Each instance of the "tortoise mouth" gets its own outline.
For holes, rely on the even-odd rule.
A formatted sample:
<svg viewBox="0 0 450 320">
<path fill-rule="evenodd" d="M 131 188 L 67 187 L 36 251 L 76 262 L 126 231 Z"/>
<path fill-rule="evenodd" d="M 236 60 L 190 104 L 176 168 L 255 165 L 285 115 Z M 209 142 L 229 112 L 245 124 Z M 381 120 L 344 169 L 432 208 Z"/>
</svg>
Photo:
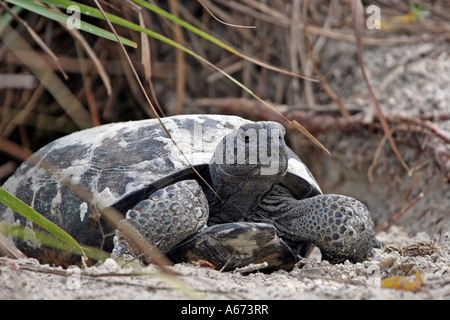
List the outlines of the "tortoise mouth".
<svg viewBox="0 0 450 320">
<path fill-rule="evenodd" d="M 274 177 L 282 177 L 286 173 L 287 167 L 287 163 L 281 161 L 278 161 L 265 164 L 238 164 L 220 165 L 216 166 L 215 171 L 223 178 L 243 179 L 242 180 L 250 178 L 253 179 L 259 179 L 263 180 L 268 179 L 274 179 Z"/>
<path fill-rule="evenodd" d="M 288 164 L 287 163 L 287 159 L 283 159 L 286 161 L 273 161 L 269 163 L 265 164 L 260 164 L 259 167 L 259 176 L 264 177 L 276 175 L 283 175 L 286 173 Z"/>
</svg>

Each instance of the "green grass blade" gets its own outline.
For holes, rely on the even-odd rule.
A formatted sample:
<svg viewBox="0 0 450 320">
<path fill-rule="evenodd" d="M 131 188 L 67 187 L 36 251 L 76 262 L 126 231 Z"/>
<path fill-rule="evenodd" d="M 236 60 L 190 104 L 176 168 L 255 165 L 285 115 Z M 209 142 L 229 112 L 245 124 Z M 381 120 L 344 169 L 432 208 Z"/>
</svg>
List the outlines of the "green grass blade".
<svg viewBox="0 0 450 320">
<path fill-rule="evenodd" d="M 240 52 L 221 41 L 205 32 L 201 30 L 179 18 L 160 8 L 145 1 L 141 0 L 132 0 L 141 6 L 158 14 L 174 22 L 205 39 L 230 52 L 241 57 L 243 56 Z"/>
<path fill-rule="evenodd" d="M 13 18 L 7 11 L 6 13 L 4 13 L 0 19 L 0 35 L 5 27 L 5 26 L 9 25 Z M 22 8 L 15 6 L 10 9 L 13 13 L 18 14 L 22 11 Z"/>
<path fill-rule="evenodd" d="M 64 0 L 41 0 L 41 2 L 49 5 L 53 5 L 66 10 L 72 6 L 76 6 L 80 12 L 80 13 L 90 17 L 93 17 L 98 19 L 105 20 L 100 10 L 87 5 L 82 4 L 74 1 Z M 128 28 L 137 31 L 136 27 L 137 25 L 122 18 L 109 13 L 105 14 L 111 22 Z M 114 37 L 113 33 L 110 34 Z M 6 1 L 12 1 L 8 0 Z"/>
<path fill-rule="evenodd" d="M 188 30 L 207 40 L 225 50 L 237 56 L 267 69 L 295 77 L 301 78 L 310 81 L 315 82 L 319 82 L 315 79 L 303 76 L 269 64 L 265 62 L 261 61 L 249 56 L 245 55 L 229 45 L 192 25 L 179 18 L 164 10 L 154 5 L 142 0 L 132 0 L 137 4 L 160 15 L 169 20 L 178 24 Z"/>
<path fill-rule="evenodd" d="M 67 23 L 70 19 L 74 19 L 74 21 L 79 22 L 80 29 L 84 31 L 95 35 L 104 38 L 114 41 L 118 41 L 117 40 L 113 33 L 88 23 L 52 9 L 50 9 L 27 0 L 5 0 L 5 1 L 47 18 L 58 22 Z M 121 42 L 126 45 L 137 49 L 137 44 L 132 41 L 122 37 L 120 37 Z M 79 6 L 76 2 L 73 4 Z M 48 1 L 49 3 L 52 1 Z"/>
<path fill-rule="evenodd" d="M 97 248 L 86 246 L 80 246 L 84 250 L 80 252 L 80 249 L 73 246 L 62 241 L 51 234 L 45 233 L 38 230 L 33 230 L 33 235 L 30 237 L 25 227 L 21 226 L 13 225 L 2 222 L 0 225 L 0 233 L 12 236 L 19 239 L 39 243 L 47 247 L 53 248 L 72 253 L 72 254 L 81 255 L 86 254 L 87 257 L 96 261 L 100 260 L 104 260 L 110 257 L 110 253 L 104 251 Z"/>
<path fill-rule="evenodd" d="M 43 216 L 37 212 L 32 208 L 20 200 L 15 197 L 7 191 L 0 186 L 0 202 L 9 207 L 16 212 L 44 229 L 56 237 L 73 247 L 78 248 L 84 256 L 84 251 L 77 241 L 62 229 Z"/>
<path fill-rule="evenodd" d="M 135 24 L 117 16 L 107 13 L 106 15 L 111 22 L 117 24 L 135 31 L 144 33 L 156 39 L 176 48 L 181 50 L 215 69 L 215 70 L 220 72 L 236 84 L 252 95 L 255 94 L 232 77 L 211 63 L 206 59 L 197 54 L 191 50 L 178 43 L 177 42 L 149 29 L 144 28 L 139 25 Z M 71 5 L 75 5 L 79 7 L 81 13 L 97 18 L 104 20 L 104 18 L 100 10 L 84 5 L 79 4 L 76 2 L 65 0 L 41 0 L 43 3 L 55 5 L 61 8 L 66 9 Z M 165 12 L 162 9 L 161 12 Z M 6 0 L 9 1 L 14 1 L 12 0 Z"/>
<path fill-rule="evenodd" d="M 132 0 L 137 4 L 147 9 L 152 11 L 161 16 L 176 23 L 201 37 L 239 57 L 268 69 L 288 75 L 305 79 L 311 81 L 316 82 L 318 81 L 268 64 L 243 54 L 237 50 L 216 38 L 188 23 L 174 16 L 168 12 L 160 8 L 145 1 L 139 0 Z M 104 20 L 102 13 L 98 9 L 72 1 L 66 0 L 41 0 L 41 2 L 51 5 L 54 5 L 63 9 L 66 9 L 71 6 L 77 6 L 81 13 L 93 17 Z M 135 31 L 147 33 L 149 35 L 155 38 L 153 35 L 142 30 L 148 30 L 140 27 L 140 26 L 114 15 L 107 13 L 108 19 L 113 23 L 130 29 Z M 165 42 L 170 45 L 173 45 L 160 38 L 156 38 L 159 40 Z M 189 54 L 192 54 L 181 48 L 177 48 Z"/>
<path fill-rule="evenodd" d="M 168 12 L 156 6 L 144 1 L 136 0 L 132 0 L 141 6 L 158 14 L 180 25 L 194 33 L 223 48 L 235 54 L 239 54 L 239 52 L 217 39 L 188 23 L 174 16 Z M 82 14 L 104 20 L 102 13 L 97 9 L 74 1 L 64 0 L 41 0 L 41 2 L 49 5 L 53 5 L 66 10 L 71 6 L 77 6 Z M 139 32 L 137 25 L 117 16 L 107 13 L 106 15 L 111 22 L 131 29 Z"/>
</svg>

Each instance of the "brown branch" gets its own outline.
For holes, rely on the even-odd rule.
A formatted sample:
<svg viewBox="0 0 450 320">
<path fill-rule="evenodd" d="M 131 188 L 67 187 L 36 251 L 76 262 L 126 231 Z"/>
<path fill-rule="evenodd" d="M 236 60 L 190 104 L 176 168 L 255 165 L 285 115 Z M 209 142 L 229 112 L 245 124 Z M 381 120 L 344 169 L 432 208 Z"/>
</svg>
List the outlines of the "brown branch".
<svg viewBox="0 0 450 320">
<path fill-rule="evenodd" d="M 22 161 L 26 160 L 32 153 L 33 152 L 29 149 L 0 136 L 0 151 L 3 151 Z"/>
</svg>

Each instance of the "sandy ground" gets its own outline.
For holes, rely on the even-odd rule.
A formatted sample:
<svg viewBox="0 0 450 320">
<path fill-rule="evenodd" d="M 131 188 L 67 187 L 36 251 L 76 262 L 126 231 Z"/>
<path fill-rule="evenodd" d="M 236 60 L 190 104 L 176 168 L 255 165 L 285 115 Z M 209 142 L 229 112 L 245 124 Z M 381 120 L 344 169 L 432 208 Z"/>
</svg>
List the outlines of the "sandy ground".
<svg viewBox="0 0 450 320">
<path fill-rule="evenodd" d="M 255 300 L 280 299 L 390 299 L 450 299 L 450 230 L 438 239 L 432 239 L 423 232 L 410 239 L 400 228 L 393 226 L 388 233 L 381 233 L 377 236 L 384 243 L 385 249 L 377 249 L 376 254 L 370 261 L 355 264 L 347 263 L 332 265 L 327 262 L 320 262 L 317 251 L 308 259 L 303 259 L 291 272 L 279 271 L 269 274 L 258 272 L 247 274 L 236 272 L 222 272 L 208 268 L 184 264 L 175 265 L 169 269 L 178 272 L 178 276 L 173 277 L 162 274 L 153 266 L 142 268 L 129 266 L 119 267 L 115 261 L 108 259 L 104 264 L 81 270 L 76 267 L 66 270 L 39 264 L 35 259 L 19 260 L 0 258 L 0 299 L 190 299 L 194 298 L 236 300 L 244 299 Z M 382 288 L 381 283 L 394 276 L 399 278 L 391 278 L 391 286 L 395 286 L 395 279 L 399 279 L 403 281 L 399 288 Z M 422 281 L 415 276 L 417 270 Z"/>
</svg>

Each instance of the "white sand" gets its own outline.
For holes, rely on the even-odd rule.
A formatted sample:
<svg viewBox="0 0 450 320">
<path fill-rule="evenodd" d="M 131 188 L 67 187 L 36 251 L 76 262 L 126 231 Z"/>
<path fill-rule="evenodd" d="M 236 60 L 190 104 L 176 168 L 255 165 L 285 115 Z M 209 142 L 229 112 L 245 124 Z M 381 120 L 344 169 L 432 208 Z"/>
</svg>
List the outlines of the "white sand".
<svg viewBox="0 0 450 320">
<path fill-rule="evenodd" d="M 77 268 L 67 270 L 41 265 L 34 259 L 14 260 L 0 257 L 0 299 L 183 299 L 198 298 L 236 300 L 245 299 L 255 300 L 276 299 L 450 299 L 450 232 L 446 232 L 436 243 L 437 250 L 430 255 L 416 256 L 402 256 L 398 251 L 386 252 L 382 249 L 377 249 L 375 256 L 372 260 L 356 264 L 346 263 L 335 265 L 317 261 L 317 252 L 309 259 L 304 259 L 290 272 L 278 271 L 268 275 L 258 272 L 245 275 L 235 272 L 221 272 L 207 268 L 184 264 L 175 265 L 169 269 L 181 274 L 175 278 L 162 275 L 152 266 L 143 269 L 127 267 L 120 268 L 112 259 L 102 265 L 89 268 L 83 272 Z M 409 243 L 422 243 L 432 240 L 424 232 L 411 239 L 397 227 L 393 226 L 388 233 L 380 233 L 378 237 L 385 246 L 395 246 L 400 247 Z M 418 292 L 380 288 L 382 279 L 407 273 L 406 279 L 410 281 L 414 280 L 417 269 L 423 281 L 423 285 L 416 285 Z M 135 274 L 140 270 L 152 274 L 147 276 Z"/>
</svg>

